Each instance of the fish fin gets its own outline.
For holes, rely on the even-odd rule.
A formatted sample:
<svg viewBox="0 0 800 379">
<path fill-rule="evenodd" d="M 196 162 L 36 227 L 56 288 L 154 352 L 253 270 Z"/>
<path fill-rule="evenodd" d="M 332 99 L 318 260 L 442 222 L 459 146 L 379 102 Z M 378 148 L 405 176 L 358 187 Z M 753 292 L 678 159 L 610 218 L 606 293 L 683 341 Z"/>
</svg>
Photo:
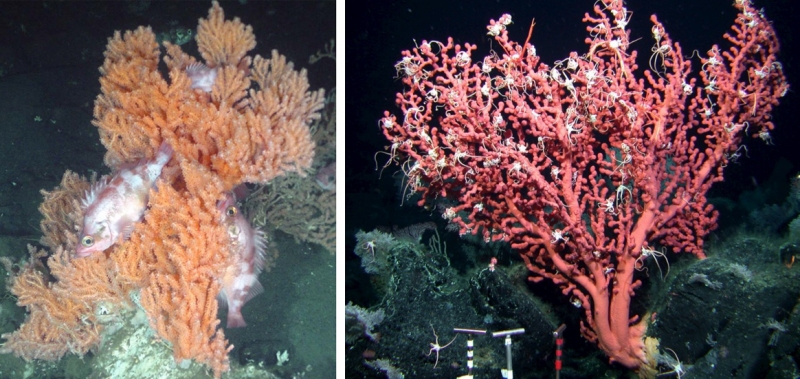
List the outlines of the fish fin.
<svg viewBox="0 0 800 379">
<path fill-rule="evenodd" d="M 188 76 L 200 74 L 205 74 L 210 68 L 203 63 L 199 62 L 194 62 L 190 64 L 185 68 L 185 70 Z"/>
<path fill-rule="evenodd" d="M 88 208 L 91 204 L 95 202 L 100 192 L 102 192 L 108 184 L 110 180 L 110 175 L 103 175 L 99 180 L 92 184 L 89 190 L 85 191 L 85 195 L 81 202 L 83 209 Z"/>
<path fill-rule="evenodd" d="M 158 150 L 156 153 L 155 160 L 162 165 L 167 163 L 171 158 L 173 156 L 174 150 L 166 140 L 163 140 L 160 145 Z"/>
<path fill-rule="evenodd" d="M 254 268 L 254 272 L 256 276 L 263 270 L 265 264 L 266 254 L 266 245 L 267 243 L 265 235 L 261 230 L 257 228 L 253 228 L 253 242 L 255 247 Z"/>
<path fill-rule="evenodd" d="M 221 290 L 217 296 L 218 305 L 220 309 L 224 309 L 228 308 L 228 300 L 226 295 L 225 294 L 225 289 Z"/>
<path fill-rule="evenodd" d="M 124 240 L 128 240 L 130 237 L 133 231 L 136 224 L 135 222 L 131 222 L 123 227 L 121 231 L 121 234 Z"/>
<path fill-rule="evenodd" d="M 243 303 L 246 303 L 253 298 L 258 295 L 264 292 L 264 288 L 257 279 L 254 282 L 251 286 L 245 298 Z"/>
<path fill-rule="evenodd" d="M 246 323 L 241 313 L 241 309 L 237 310 L 231 308 L 228 310 L 227 323 L 227 328 L 234 328 L 245 327 Z"/>
</svg>

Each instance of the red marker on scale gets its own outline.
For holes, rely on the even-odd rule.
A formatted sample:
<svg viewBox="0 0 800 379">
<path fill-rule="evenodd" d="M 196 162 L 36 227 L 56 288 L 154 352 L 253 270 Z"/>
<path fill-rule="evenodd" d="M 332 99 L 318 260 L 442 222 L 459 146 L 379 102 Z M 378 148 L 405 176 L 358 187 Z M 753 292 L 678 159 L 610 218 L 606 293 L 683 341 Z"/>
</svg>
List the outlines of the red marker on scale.
<svg viewBox="0 0 800 379">
<path fill-rule="evenodd" d="M 556 356 L 555 365 L 556 375 L 556 379 L 558 379 L 560 375 L 560 371 L 562 367 L 562 363 L 563 337 L 563 332 L 567 326 L 565 324 L 561 324 L 553 333 L 554 338 L 555 336 L 556 348 Z"/>
</svg>

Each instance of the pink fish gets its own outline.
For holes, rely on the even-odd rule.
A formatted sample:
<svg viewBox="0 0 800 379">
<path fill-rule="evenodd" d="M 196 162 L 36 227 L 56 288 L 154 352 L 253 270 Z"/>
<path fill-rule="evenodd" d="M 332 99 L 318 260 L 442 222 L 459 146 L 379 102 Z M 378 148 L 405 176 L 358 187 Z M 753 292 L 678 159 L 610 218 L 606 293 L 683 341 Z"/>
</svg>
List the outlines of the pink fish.
<svg viewBox="0 0 800 379">
<path fill-rule="evenodd" d="M 236 204 L 232 194 L 226 194 L 226 198 L 217 205 L 222 214 L 222 219 L 231 240 L 231 246 L 234 257 L 233 262 L 227 269 L 222 279 L 221 304 L 228 306 L 227 328 L 246 327 L 241 311 L 243 305 L 264 290 L 257 277 L 264 267 L 265 251 L 265 242 L 262 233 L 252 227 L 242 214 Z"/>
<path fill-rule="evenodd" d="M 319 169 L 317 172 L 315 179 L 318 185 L 324 190 L 335 191 L 336 183 L 336 172 L 335 161 L 332 161 L 327 165 Z"/>
<path fill-rule="evenodd" d="M 122 169 L 112 177 L 104 176 L 101 180 L 94 184 L 82 202 L 85 212 L 83 227 L 80 240 L 76 250 L 76 257 L 87 257 L 93 253 L 104 251 L 122 238 L 129 237 L 136 222 L 140 221 L 146 207 L 149 191 L 159 176 L 163 168 L 172 157 L 173 150 L 167 143 L 163 142 L 154 158 L 150 161 L 144 160 L 130 167 Z"/>
</svg>

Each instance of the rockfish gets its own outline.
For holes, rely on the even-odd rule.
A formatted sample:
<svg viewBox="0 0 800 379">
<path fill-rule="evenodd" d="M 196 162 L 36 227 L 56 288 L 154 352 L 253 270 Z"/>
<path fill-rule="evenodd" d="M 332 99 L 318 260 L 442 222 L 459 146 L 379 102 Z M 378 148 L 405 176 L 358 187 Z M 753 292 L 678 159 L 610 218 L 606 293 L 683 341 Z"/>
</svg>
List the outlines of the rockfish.
<svg viewBox="0 0 800 379">
<path fill-rule="evenodd" d="M 217 206 L 221 213 L 223 223 L 231 240 L 231 251 L 233 255 L 232 263 L 227 269 L 221 281 L 222 287 L 220 295 L 221 304 L 228 307 L 227 328 L 246 327 L 241 311 L 243 305 L 264 290 L 257 277 L 264 267 L 265 251 L 265 243 L 263 235 L 260 230 L 254 229 L 236 206 L 234 196 L 229 193 Z"/>
<path fill-rule="evenodd" d="M 335 191 L 336 185 L 336 172 L 335 161 L 329 162 L 329 164 L 318 170 L 315 179 L 317 184 L 324 190 L 331 191 Z"/>
<path fill-rule="evenodd" d="M 85 213 L 81 237 L 76 250 L 76 257 L 85 257 L 97 252 L 105 251 L 122 237 L 128 238 L 131 233 L 136 222 L 140 221 L 146 208 L 149 191 L 153 186 L 163 168 L 172 157 L 173 149 L 163 141 L 153 160 L 143 160 L 133 166 L 122 169 L 112 177 L 104 176 L 101 180 L 94 184 L 82 202 Z"/>
</svg>

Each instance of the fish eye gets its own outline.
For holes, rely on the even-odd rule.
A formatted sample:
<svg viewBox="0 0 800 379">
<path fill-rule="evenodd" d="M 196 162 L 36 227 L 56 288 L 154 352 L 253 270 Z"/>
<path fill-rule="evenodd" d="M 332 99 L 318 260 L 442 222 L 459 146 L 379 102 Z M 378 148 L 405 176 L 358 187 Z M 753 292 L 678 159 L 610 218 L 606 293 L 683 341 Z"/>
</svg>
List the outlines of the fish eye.
<svg viewBox="0 0 800 379">
<path fill-rule="evenodd" d="M 89 236 L 84 236 L 81 240 L 81 244 L 86 247 L 89 247 L 93 245 L 94 243 L 93 237 Z"/>
<path fill-rule="evenodd" d="M 226 211 L 226 215 L 229 217 L 234 217 L 237 213 L 237 208 L 234 206 L 229 206 Z"/>
</svg>

